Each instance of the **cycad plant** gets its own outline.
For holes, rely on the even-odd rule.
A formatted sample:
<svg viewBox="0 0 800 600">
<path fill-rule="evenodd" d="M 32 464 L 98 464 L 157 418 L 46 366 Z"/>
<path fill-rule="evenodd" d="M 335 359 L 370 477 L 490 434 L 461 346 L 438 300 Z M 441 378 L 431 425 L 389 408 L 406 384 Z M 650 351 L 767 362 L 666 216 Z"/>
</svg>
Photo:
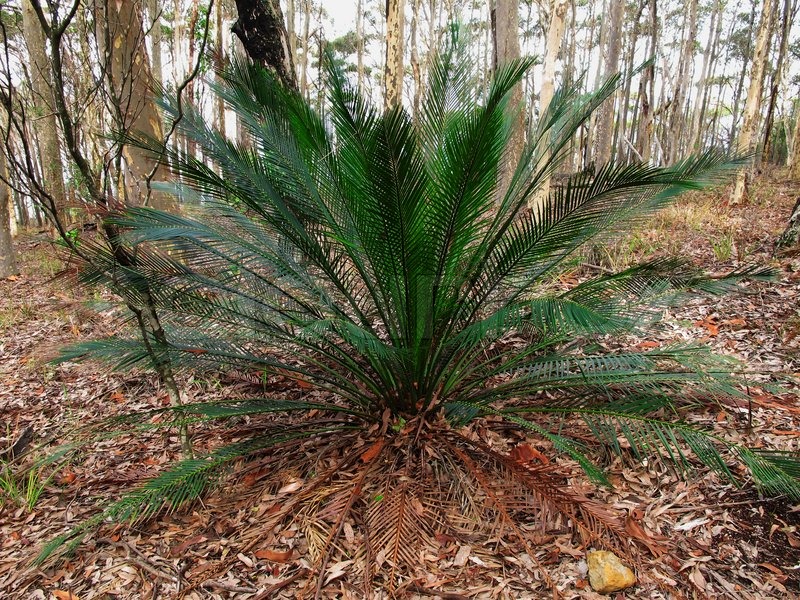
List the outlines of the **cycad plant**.
<svg viewBox="0 0 800 600">
<path fill-rule="evenodd" d="M 178 464 L 55 541 L 46 553 L 106 518 L 137 520 L 196 498 L 227 471 L 256 473 L 258 495 L 268 490 L 282 498 L 252 532 L 242 532 L 244 547 L 293 548 L 306 559 L 321 594 L 329 563 L 345 560 L 362 585 L 392 588 L 426 568 L 423 556 L 436 553 L 443 539 L 467 542 L 494 554 L 525 553 L 536 568 L 547 532 L 569 524 L 585 543 L 627 551 L 631 536 L 658 552 L 657 545 L 610 510 L 567 483 L 570 465 L 579 464 L 594 483 L 607 481 L 591 454 L 602 447 L 636 456 L 657 455 L 683 470 L 698 461 L 733 479 L 728 458 L 740 458 L 769 491 L 798 495 L 791 456 L 758 454 L 683 422 L 685 412 L 739 393 L 730 372 L 737 366 L 703 347 L 683 344 L 629 352 L 605 352 L 603 341 L 638 331 L 689 291 L 727 291 L 742 278 L 766 274 L 753 269 L 722 278 L 704 278 L 678 260 L 657 260 L 566 286 L 560 277 L 587 242 L 598 243 L 647 217 L 683 192 L 713 182 L 739 163 L 712 151 L 663 169 L 644 164 L 603 166 L 595 174 L 577 174 L 553 189 L 547 201 L 531 209 L 528 204 L 561 163 L 574 133 L 615 89 L 614 79 L 590 95 L 562 89 L 533 128 L 505 193 L 499 194 L 498 179 L 515 116 L 508 95 L 532 63 L 524 59 L 499 68 L 486 93 L 477 93 L 455 29 L 430 73 L 427 97 L 414 119 L 402 108 L 376 110 L 335 68 L 328 69 L 329 113 L 321 116 L 261 68 L 235 64 L 215 90 L 247 128 L 247 143 L 238 144 L 208 126 L 199 113 L 184 109 L 179 131 L 202 149 L 203 160 L 161 147 L 183 197 L 197 200 L 182 216 L 136 207 L 113 219 L 135 250 L 140 270 L 125 272 L 107 252 L 107 267 L 85 271 L 87 282 L 103 282 L 112 269 L 127 302 L 135 303 L 144 281 L 158 308 L 167 341 L 109 339 L 77 348 L 129 365 L 147 361 L 146 343 L 188 368 L 256 373 L 266 382 L 263 397 L 180 406 L 125 418 L 125 427 L 224 421 L 236 425 L 236 441 Z M 290 540 L 279 535 L 292 522 L 303 534 Z M 271 396 L 269 384 L 278 378 L 292 385 Z M 166 104 L 168 115 L 178 117 L 179 108 Z"/>
</svg>

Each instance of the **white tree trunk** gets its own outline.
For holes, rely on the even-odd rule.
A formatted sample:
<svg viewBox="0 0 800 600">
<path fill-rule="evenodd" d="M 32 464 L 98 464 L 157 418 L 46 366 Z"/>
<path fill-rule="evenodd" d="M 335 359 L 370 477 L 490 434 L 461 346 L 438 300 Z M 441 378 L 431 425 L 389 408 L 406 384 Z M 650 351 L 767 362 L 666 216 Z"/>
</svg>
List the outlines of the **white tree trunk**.
<svg viewBox="0 0 800 600">
<path fill-rule="evenodd" d="M 763 0 L 763 6 L 759 24 L 752 66 L 750 72 L 750 80 L 741 129 L 738 137 L 737 144 L 739 152 L 750 153 L 754 152 L 760 112 L 763 79 L 769 51 L 772 28 L 773 10 L 773 0 Z M 736 204 L 743 202 L 747 197 L 747 189 L 751 175 L 751 169 L 741 169 L 737 176 L 731 203 Z"/>
<path fill-rule="evenodd" d="M 388 0 L 386 18 L 386 58 L 384 76 L 384 108 L 389 109 L 401 104 L 403 87 L 405 8 L 405 0 Z"/>
<path fill-rule="evenodd" d="M 162 63 L 162 32 L 160 18 L 162 10 L 158 0 L 148 0 L 148 15 L 150 22 L 150 38 L 152 46 L 152 77 L 155 84 L 159 85 L 163 84 Z M 219 2 L 220 7 L 222 2 Z"/>
<path fill-rule="evenodd" d="M 539 119 L 543 118 L 553 98 L 555 85 L 555 71 L 557 59 L 565 27 L 565 15 L 569 5 L 568 0 L 554 0 L 551 6 L 551 19 L 548 29 L 544 62 L 544 68 L 540 96 Z M 529 206 L 534 210 L 546 203 L 550 190 L 552 177 L 548 176 L 542 183 L 541 189 L 530 201 Z M 545 159 L 549 159 L 549 152 Z"/>
</svg>

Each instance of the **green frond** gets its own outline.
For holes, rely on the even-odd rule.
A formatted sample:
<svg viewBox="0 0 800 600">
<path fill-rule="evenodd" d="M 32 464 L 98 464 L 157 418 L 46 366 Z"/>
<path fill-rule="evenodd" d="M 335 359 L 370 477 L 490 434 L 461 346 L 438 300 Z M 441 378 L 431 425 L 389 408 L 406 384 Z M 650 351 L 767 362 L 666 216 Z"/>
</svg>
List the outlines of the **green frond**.
<svg viewBox="0 0 800 600">
<path fill-rule="evenodd" d="M 629 398 L 622 404 L 611 404 L 596 408 L 570 407 L 546 407 L 532 411 L 547 415 L 576 415 L 582 418 L 598 440 L 617 452 L 621 451 L 620 438 L 624 439 L 631 452 L 640 459 L 650 456 L 657 456 L 670 462 L 685 473 L 693 467 L 683 449 L 688 449 L 704 465 L 715 471 L 728 480 L 739 485 L 723 455 L 722 450 L 739 459 L 750 471 L 757 485 L 770 494 L 785 495 L 797 500 L 800 496 L 800 461 L 796 453 L 756 450 L 729 442 L 719 436 L 680 420 L 670 421 L 649 416 L 662 408 L 670 406 L 667 398 L 646 398 L 644 402 L 635 403 Z M 519 417 L 515 416 L 516 408 L 499 411 L 504 417 L 519 425 Z M 523 408 L 521 412 L 532 412 Z"/>
<path fill-rule="evenodd" d="M 751 472 L 757 485 L 768 494 L 776 496 L 781 495 L 789 497 L 794 502 L 800 501 L 800 457 L 797 452 L 762 450 L 764 449 L 749 449 L 740 446 L 736 448 L 738 456 Z"/>
<path fill-rule="evenodd" d="M 163 511 L 172 511 L 196 499 L 217 482 L 224 470 L 231 462 L 282 443 L 303 439 L 336 431 L 335 427 L 320 428 L 304 428 L 272 432 L 268 431 L 260 436 L 220 448 L 204 457 L 182 460 L 155 478 L 148 481 L 119 500 L 110 504 L 99 514 L 75 526 L 46 545 L 35 560 L 35 564 L 41 565 L 56 551 L 68 542 L 77 543 L 90 531 L 108 520 L 118 523 L 134 523 L 148 518 Z"/>
<path fill-rule="evenodd" d="M 795 495 L 799 460 L 793 455 L 745 450 L 681 420 L 679 416 L 717 401 L 743 398 L 740 363 L 699 346 L 670 344 L 647 351 L 606 351 L 602 337 L 641 333 L 690 293 L 724 293 L 738 289 L 743 281 L 769 279 L 771 270 L 753 266 L 710 277 L 675 259 L 658 259 L 614 273 L 591 276 L 567 289 L 560 275 L 567 264 L 577 266 L 585 245 L 615 238 L 673 201 L 681 193 L 717 183 L 742 164 L 741 158 L 710 150 L 669 166 L 611 163 L 552 185 L 547 199 L 528 208 L 566 159 L 575 134 L 625 80 L 612 76 L 594 92 L 582 94 L 577 84 L 557 91 L 547 109 L 531 127 L 510 182 L 499 182 L 519 107 L 511 105 L 512 91 L 523 79 L 533 59 L 514 60 L 498 68 L 488 86 L 478 86 L 462 32 L 452 26 L 429 69 L 428 94 L 413 119 L 401 105 L 386 111 L 374 106 L 328 58 L 325 70 L 330 98 L 323 115 L 265 70 L 237 59 L 211 86 L 236 117 L 246 140 L 240 143 L 211 127 L 200 110 L 165 98 L 160 103 L 169 120 L 182 115 L 176 133 L 202 150 L 201 156 L 136 135 L 126 141 L 159 158 L 175 178 L 160 187 L 188 200 L 181 215 L 132 206 L 106 218 L 117 239 L 86 242 L 82 282 L 109 288 L 130 308 L 145 333 L 83 343 L 64 352 L 61 361 L 94 355 L 121 367 L 167 364 L 174 370 L 238 370 L 280 375 L 320 402 L 256 398 L 145 411 L 106 424 L 106 435 L 280 413 L 293 415 L 281 430 L 281 417 L 263 419 L 263 435 L 178 464 L 59 539 L 60 543 L 76 540 L 105 519 L 134 521 L 185 505 L 214 484 L 232 462 L 253 453 L 316 435 L 414 420 L 431 425 L 442 410 L 452 426 L 495 415 L 545 440 L 579 464 L 593 482 L 608 483 L 589 456 L 595 445 L 564 430 L 566 417 L 582 418 L 598 443 L 639 456 L 658 455 L 683 470 L 699 462 L 732 479 L 726 452 L 741 459 L 766 491 Z M 397 529 L 377 541 L 397 554 L 405 534 Z M 326 415 L 327 427 L 296 416 L 313 410 Z M 410 494 L 387 505 L 399 515 L 414 501 Z"/>
<path fill-rule="evenodd" d="M 488 411 L 491 413 L 496 414 L 526 430 L 536 433 L 552 443 L 555 449 L 567 455 L 578 463 L 591 481 L 605 485 L 611 484 L 601 469 L 596 466 L 586 455 L 588 448 L 582 448 L 580 443 L 568 437 L 552 433 L 534 422 L 512 414 L 503 413 L 496 411 Z"/>
<path fill-rule="evenodd" d="M 53 360 L 53 364 L 83 360 L 96 360 L 111 364 L 115 370 L 127 370 L 143 364 L 152 367 L 152 357 L 140 339 L 130 338 L 123 338 L 116 336 L 102 339 L 90 340 L 70 345 L 60 350 L 58 357 Z"/>
</svg>

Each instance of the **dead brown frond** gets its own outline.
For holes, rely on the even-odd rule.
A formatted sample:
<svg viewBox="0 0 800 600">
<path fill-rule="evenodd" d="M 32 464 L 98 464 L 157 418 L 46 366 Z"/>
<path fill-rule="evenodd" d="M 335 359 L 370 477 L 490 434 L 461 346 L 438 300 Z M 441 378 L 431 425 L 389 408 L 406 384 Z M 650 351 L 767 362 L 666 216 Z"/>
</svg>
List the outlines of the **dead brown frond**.
<svg viewBox="0 0 800 600">
<path fill-rule="evenodd" d="M 374 553 L 374 564 L 367 567 L 374 573 L 383 572 L 385 582 L 389 590 L 394 590 L 397 585 L 398 571 L 413 575 L 424 563 L 424 555 L 433 551 L 435 547 L 435 515 L 424 502 L 424 486 L 427 478 L 412 447 L 401 444 L 390 448 L 391 457 L 383 463 L 383 470 L 370 488 L 365 523 L 369 530 L 372 549 Z M 388 565 L 388 570 L 383 565 Z"/>
<path fill-rule="evenodd" d="M 444 568 L 515 569 L 536 589 L 556 591 L 547 569 L 560 551 L 553 541 L 573 535 L 577 548 L 606 547 L 635 558 L 634 539 L 655 554 L 664 549 L 638 524 L 575 489 L 549 458 L 538 451 L 517 447 L 510 452 L 492 442 L 490 429 L 480 435 L 455 431 L 442 421 L 418 427 L 409 425 L 398 431 L 384 428 L 306 441 L 279 457 L 266 456 L 239 481 L 261 491 L 250 498 L 258 498 L 264 518 L 240 537 L 242 551 L 266 557 L 293 557 L 275 564 L 297 563 L 307 570 L 297 584 L 308 597 L 323 597 L 343 581 L 362 581 L 365 598 L 379 590 L 395 597 Z"/>
</svg>

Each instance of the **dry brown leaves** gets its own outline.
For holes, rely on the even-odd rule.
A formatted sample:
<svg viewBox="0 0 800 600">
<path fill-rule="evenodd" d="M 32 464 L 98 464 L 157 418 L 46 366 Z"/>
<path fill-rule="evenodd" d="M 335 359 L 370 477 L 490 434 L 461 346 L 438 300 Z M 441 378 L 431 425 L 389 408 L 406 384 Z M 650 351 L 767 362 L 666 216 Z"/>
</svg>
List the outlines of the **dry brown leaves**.
<svg viewBox="0 0 800 600">
<path fill-rule="evenodd" d="M 117 497 L 131 483 L 153 475 L 176 456 L 177 440 L 154 435 L 100 443 L 52 478 L 32 511 L 5 501 L 0 511 L 0 588 L 6 598 L 68 599 L 169 597 L 200 598 L 297 598 L 312 591 L 302 587 L 312 563 L 307 556 L 308 534 L 296 525 L 269 533 L 270 544 L 253 544 L 253 533 L 304 483 L 287 472 L 283 487 L 270 494 L 258 493 L 263 472 L 255 468 L 243 476 L 235 488 L 222 490 L 193 508 L 132 529 L 109 527 L 89 536 L 77 555 L 59 566 L 39 571 L 24 568 L 43 543 L 66 527 L 94 513 L 100 500 Z M 626 598 L 686 598 L 697 597 L 757 599 L 796 597 L 800 591 L 800 508 L 781 500 L 765 500 L 748 488 L 739 491 L 711 474 L 684 481 L 659 461 L 616 460 L 607 467 L 616 487 L 583 491 L 628 517 L 628 523 L 671 545 L 670 552 L 641 564 L 638 585 L 624 594 Z M 108 333 L 113 313 L 93 314 L 81 306 L 82 296 L 41 274 L 46 241 L 23 238 L 17 243 L 23 257 L 23 275 L 0 282 L 0 406 L 4 427 L 0 434 L 0 449 L 7 447 L 26 426 L 34 427 L 37 443 L 62 440 L 77 425 L 126 410 L 161 406 L 166 398 L 150 378 L 139 374 L 113 374 L 91 365 L 50 366 L 45 363 L 63 344 Z M 777 283 L 749 285 L 749 294 L 716 299 L 699 299 L 668 315 L 649 339 L 625 341 L 644 350 L 675 341 L 704 340 L 717 350 L 744 358 L 755 371 L 800 374 L 800 316 L 797 311 L 800 259 L 789 256 L 780 261 L 781 277 Z M 407 598 L 537 598 L 536 561 L 543 563 L 564 598 L 600 598 L 588 587 L 584 559 L 586 551 L 565 526 L 564 532 L 542 541 L 536 557 L 499 551 L 498 546 L 466 543 L 442 534 L 436 537 L 438 547 L 421 556 L 421 574 L 397 593 Z M 760 186 L 753 204 L 739 208 L 721 207 L 699 227 L 675 217 L 641 233 L 641 238 L 688 257 L 721 273 L 741 259 L 766 261 L 800 190 L 796 183 L 780 182 Z M 796 391 L 776 396 L 758 386 L 767 376 L 752 379 L 753 405 L 699 415 L 693 418 L 745 443 L 767 448 L 800 449 L 800 405 Z M 481 434 L 485 442 L 504 446 L 516 460 L 555 461 L 572 472 L 575 487 L 585 481 L 575 466 L 553 455 L 545 444 L 519 436 L 505 439 L 486 428 Z M 363 598 L 362 582 L 350 579 L 352 565 L 345 560 L 328 563 L 323 598 Z M 239 376 L 219 387 L 208 381 L 184 380 L 189 396 L 236 395 L 236 385 L 250 385 Z M 712 243 L 721 234 L 732 234 L 734 250 L 722 265 Z M 360 543 L 357 523 L 344 522 L 341 544 L 353 548 Z M 199 431 L 199 447 L 216 445 L 214 431 Z M 367 445 L 360 450 L 360 461 L 369 462 L 381 448 Z M 299 382 L 275 381 L 274 386 L 288 389 Z M 688 214 L 693 210 L 690 199 L 684 207 Z"/>
</svg>

